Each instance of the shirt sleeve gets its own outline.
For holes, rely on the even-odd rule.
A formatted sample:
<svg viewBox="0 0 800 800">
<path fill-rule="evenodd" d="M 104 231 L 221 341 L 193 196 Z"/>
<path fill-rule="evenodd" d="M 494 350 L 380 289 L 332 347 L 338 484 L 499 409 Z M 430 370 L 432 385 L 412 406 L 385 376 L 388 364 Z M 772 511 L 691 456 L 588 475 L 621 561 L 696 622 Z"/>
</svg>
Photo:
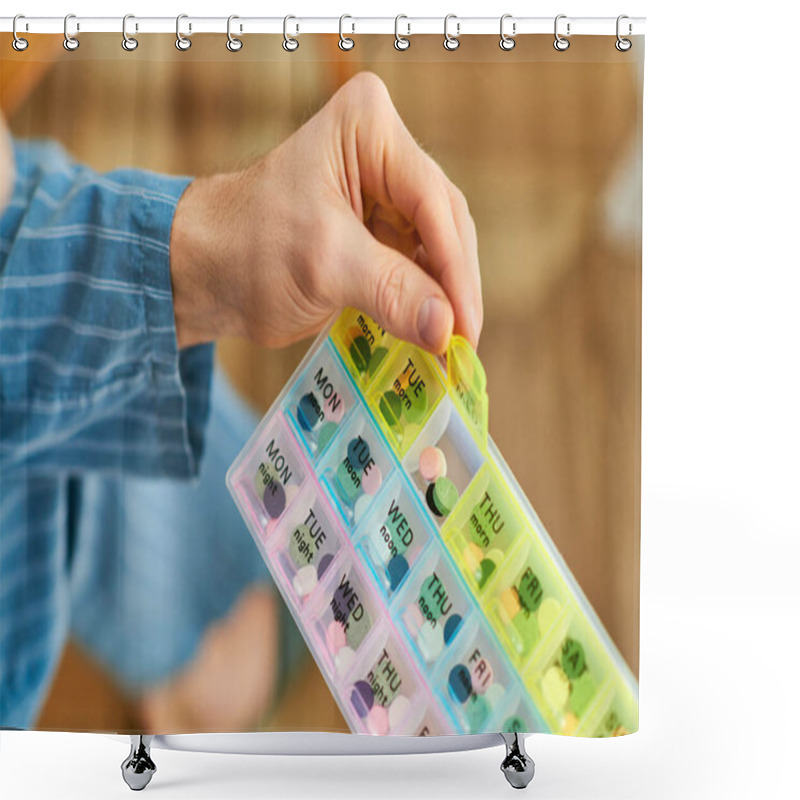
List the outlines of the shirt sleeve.
<svg viewBox="0 0 800 800">
<path fill-rule="evenodd" d="M 185 478 L 197 474 L 208 412 L 213 346 L 204 345 L 179 351 L 177 347 L 169 264 L 170 231 L 177 203 L 191 179 L 163 176 L 139 170 L 117 170 L 102 175 L 74 162 L 56 144 L 15 141 L 16 174 L 13 194 L 0 219 L 0 473 L 21 469 L 37 472 L 122 471 L 144 476 Z"/>
</svg>

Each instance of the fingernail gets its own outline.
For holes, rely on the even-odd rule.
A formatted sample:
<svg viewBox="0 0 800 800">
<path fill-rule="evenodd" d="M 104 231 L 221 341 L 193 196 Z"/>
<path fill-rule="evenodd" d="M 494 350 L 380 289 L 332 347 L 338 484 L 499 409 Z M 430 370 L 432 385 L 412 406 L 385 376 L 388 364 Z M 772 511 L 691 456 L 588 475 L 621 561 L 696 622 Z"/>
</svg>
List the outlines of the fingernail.
<svg viewBox="0 0 800 800">
<path fill-rule="evenodd" d="M 442 322 L 446 313 L 446 307 L 442 300 L 435 296 L 430 296 L 424 300 L 418 313 L 417 326 L 419 335 L 423 343 L 431 350 L 436 350 L 440 346 Z"/>
<path fill-rule="evenodd" d="M 472 334 L 474 345 L 476 349 L 479 342 L 481 328 L 481 324 L 480 320 L 481 316 L 477 309 L 473 308 L 471 312 Z"/>
</svg>

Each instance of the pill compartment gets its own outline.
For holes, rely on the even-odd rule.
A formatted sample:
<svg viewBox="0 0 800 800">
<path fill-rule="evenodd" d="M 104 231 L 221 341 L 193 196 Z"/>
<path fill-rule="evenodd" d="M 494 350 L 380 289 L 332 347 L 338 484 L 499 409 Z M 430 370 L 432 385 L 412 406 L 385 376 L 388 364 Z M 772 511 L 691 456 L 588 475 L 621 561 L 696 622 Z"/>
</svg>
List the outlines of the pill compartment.
<svg viewBox="0 0 800 800">
<path fill-rule="evenodd" d="M 396 342 L 375 320 L 359 311 L 348 307 L 338 318 L 331 330 L 330 336 L 348 369 L 358 384 L 363 386 L 373 379 L 385 361 Z"/>
<path fill-rule="evenodd" d="M 327 574 L 345 540 L 345 536 L 332 510 L 317 487 L 310 480 L 301 491 L 296 500 L 283 516 L 270 542 L 268 552 L 273 568 L 273 573 L 283 586 L 285 596 L 298 607 L 304 604 Z"/>
<path fill-rule="evenodd" d="M 446 653 L 459 644 L 461 635 L 472 619 L 474 604 L 461 579 L 456 573 L 444 551 L 437 545 L 428 550 L 415 568 L 407 583 L 392 605 L 392 611 L 396 626 L 405 634 L 410 648 L 418 660 L 424 674 L 432 674 Z"/>
<path fill-rule="evenodd" d="M 483 602 L 485 612 L 499 639 L 517 668 L 521 668 L 533 657 L 537 647 L 546 640 L 563 618 L 570 596 L 564 580 L 556 571 L 551 558 L 546 554 L 532 528 L 527 528 L 507 557 L 505 565 L 492 582 Z"/>
<path fill-rule="evenodd" d="M 509 553 L 525 528 L 524 517 L 497 470 L 490 462 L 486 462 L 473 480 L 451 515 L 443 529 L 443 538 L 473 591 L 480 597 L 490 590 L 500 570 L 504 567 Z"/>
<path fill-rule="evenodd" d="M 601 700 L 605 683 L 609 676 L 610 662 L 599 640 L 582 615 L 568 609 L 564 612 L 566 625 L 557 624 L 554 634 L 542 644 L 541 655 L 536 657 L 525 671 L 524 681 L 552 732 L 570 735 L 578 733 L 583 723 L 589 719 L 596 704 Z"/>
<path fill-rule="evenodd" d="M 508 691 L 506 701 L 497 710 L 490 726 L 492 730 L 509 733 L 522 733 L 547 732 L 548 728 L 536 709 L 529 695 L 521 687 Z"/>
<path fill-rule="evenodd" d="M 415 496 L 410 492 L 406 483 L 399 474 L 395 474 L 384 486 L 364 518 L 359 522 L 356 534 L 359 552 L 370 569 L 375 581 L 386 598 L 391 598 L 403 585 L 432 537 L 432 532 Z"/>
<path fill-rule="evenodd" d="M 391 479 L 394 463 L 377 429 L 369 419 L 363 408 L 358 408 L 340 429 L 319 466 L 323 479 L 350 532 L 364 518 L 374 502 L 384 482 Z"/>
<path fill-rule="evenodd" d="M 485 625 L 474 620 L 443 660 L 434 679 L 435 690 L 443 705 L 448 708 L 460 731 L 464 733 L 489 732 L 496 713 L 507 701 L 508 693 L 516 684 L 505 658 Z"/>
<path fill-rule="evenodd" d="M 403 460 L 403 467 L 419 492 L 423 502 L 441 527 L 486 460 L 484 455 L 449 396 L 445 396 L 438 405 L 420 434 L 409 449 Z"/>
<path fill-rule="evenodd" d="M 290 421 L 297 437 L 314 459 L 321 456 L 334 437 L 347 414 L 356 404 L 355 390 L 331 344 L 326 340 L 314 352 L 284 400 L 285 415 Z"/>
<path fill-rule="evenodd" d="M 607 738 L 635 733 L 638 729 L 638 698 L 632 686 L 624 680 L 622 674 L 618 674 L 611 677 L 591 713 L 585 717 L 578 731 L 579 735 L 600 738 Z"/>
<path fill-rule="evenodd" d="M 446 716 L 438 712 L 432 703 L 428 705 L 417 709 L 417 713 L 411 715 L 411 735 L 418 736 L 432 736 L 447 735 L 457 733 L 452 724 Z"/>
<path fill-rule="evenodd" d="M 324 669 L 336 680 L 342 677 L 353 664 L 372 629 L 381 622 L 382 616 L 376 599 L 359 565 L 346 548 L 341 551 L 328 568 L 324 577 L 310 596 L 303 612 L 304 625 L 315 644 L 315 648 Z"/>
<path fill-rule="evenodd" d="M 249 526 L 263 544 L 268 540 L 286 509 L 290 507 L 305 483 L 307 476 L 307 463 L 301 453 L 300 448 L 280 413 L 266 416 L 227 473 L 226 482 Z"/>
<path fill-rule="evenodd" d="M 374 734 L 413 735 L 421 722 L 421 714 L 428 704 L 426 694 L 421 690 L 419 680 L 406 651 L 398 645 L 393 629 L 387 626 L 376 632 L 342 683 L 340 690 L 354 731 Z"/>
<path fill-rule="evenodd" d="M 367 400 L 375 416 L 396 452 L 402 457 L 409 449 L 446 392 L 443 380 L 443 372 L 430 355 L 410 344 L 402 343 L 387 357 L 385 366 L 381 368 L 367 389 Z"/>
</svg>

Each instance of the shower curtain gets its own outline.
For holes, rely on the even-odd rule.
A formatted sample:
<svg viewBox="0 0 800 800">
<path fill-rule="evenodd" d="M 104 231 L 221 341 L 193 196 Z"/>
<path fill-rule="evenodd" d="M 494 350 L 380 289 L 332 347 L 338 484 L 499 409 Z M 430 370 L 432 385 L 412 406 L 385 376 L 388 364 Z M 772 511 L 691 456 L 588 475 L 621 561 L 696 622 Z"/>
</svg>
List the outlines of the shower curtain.
<svg viewBox="0 0 800 800">
<path fill-rule="evenodd" d="M 0 36 L 0 97 L 7 132 L 0 162 L 0 729 L 156 732 L 318 730 L 412 735 L 529 730 L 598 737 L 633 733 L 638 727 L 642 37 L 626 52 L 615 47 L 615 36 L 576 36 L 567 50 L 553 46 L 553 36 L 522 36 L 511 50 L 493 36 L 464 37 L 458 48 L 442 47 L 442 37 L 418 36 L 407 49 L 394 48 L 391 36 L 353 35 L 354 47 L 339 47 L 340 36 L 313 34 L 283 48 L 275 35 L 243 36 L 244 46 L 226 48 L 224 36 L 196 36 L 186 50 L 171 35 L 141 35 L 138 48 L 121 47 L 119 34 L 86 34 L 71 52 L 59 37 L 30 35 L 23 51 Z M 371 386 L 381 384 L 370 452 L 387 454 L 381 482 L 360 474 L 376 510 L 343 513 L 336 501 L 322 500 L 321 529 L 283 498 L 286 577 L 277 552 L 255 534 L 226 475 L 277 397 L 286 446 L 309 479 L 297 492 L 300 505 L 307 497 L 319 461 L 302 438 L 314 429 L 314 448 L 341 443 L 345 481 L 362 452 L 336 430 L 355 423 L 322 408 L 332 390 L 369 410 Z M 433 410 L 430 386 L 447 384 L 452 333 L 478 349 L 496 467 L 477 466 L 459 484 L 457 466 L 477 436 L 467 423 L 461 438 L 393 451 L 388 412 L 413 390 L 417 377 L 391 365 L 413 351 L 424 374 L 430 409 L 409 402 L 404 414 L 422 430 Z M 276 465 L 246 474 L 268 516 Z M 516 486 L 507 505 L 493 503 L 479 475 Z M 417 553 L 403 531 L 425 532 Z M 409 498 L 398 524 L 400 484 Z"/>
</svg>

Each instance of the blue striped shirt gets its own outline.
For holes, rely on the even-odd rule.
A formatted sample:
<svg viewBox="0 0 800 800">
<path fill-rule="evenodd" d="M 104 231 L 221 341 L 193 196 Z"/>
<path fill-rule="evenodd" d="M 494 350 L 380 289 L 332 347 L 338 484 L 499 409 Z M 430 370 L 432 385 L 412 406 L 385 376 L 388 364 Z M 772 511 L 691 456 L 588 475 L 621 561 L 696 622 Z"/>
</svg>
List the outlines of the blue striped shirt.
<svg viewBox="0 0 800 800">
<path fill-rule="evenodd" d="M 71 486 L 86 472 L 187 479 L 197 474 L 207 416 L 213 353 L 211 345 L 177 350 L 169 266 L 170 231 L 177 202 L 190 180 L 125 169 L 101 175 L 72 161 L 55 144 L 15 142 L 16 175 L 12 198 L 0 217 L 0 727 L 31 727 L 52 676 L 69 625 L 67 592 L 71 551 Z"/>
</svg>

